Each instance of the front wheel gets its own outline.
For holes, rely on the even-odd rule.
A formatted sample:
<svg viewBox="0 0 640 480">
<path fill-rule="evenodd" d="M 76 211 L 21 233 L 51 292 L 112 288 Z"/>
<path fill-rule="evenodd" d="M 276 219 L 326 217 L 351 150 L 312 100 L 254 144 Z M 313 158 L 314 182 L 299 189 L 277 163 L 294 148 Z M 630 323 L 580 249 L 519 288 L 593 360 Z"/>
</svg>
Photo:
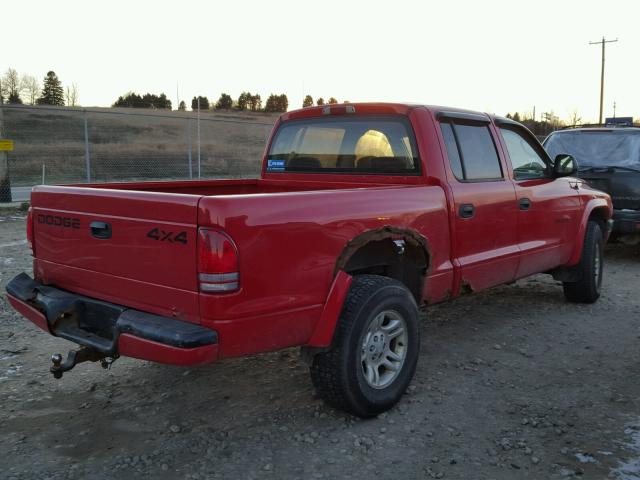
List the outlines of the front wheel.
<svg viewBox="0 0 640 480">
<path fill-rule="evenodd" d="M 412 295 L 402 283 L 390 278 L 373 275 L 359 275 L 354 278 L 335 331 L 333 343 L 328 351 L 319 353 L 314 357 L 310 371 L 313 383 L 319 395 L 330 405 L 361 417 L 372 417 L 387 410 L 397 403 L 410 383 L 416 368 L 420 345 L 418 308 Z"/>
<path fill-rule="evenodd" d="M 593 303 L 599 298 L 602 284 L 603 270 L 604 263 L 603 259 L 604 241 L 601 227 L 596 221 L 588 221 L 580 263 L 576 267 L 581 278 L 576 282 L 564 282 L 563 285 L 565 296 L 569 301 L 583 303 Z"/>
</svg>

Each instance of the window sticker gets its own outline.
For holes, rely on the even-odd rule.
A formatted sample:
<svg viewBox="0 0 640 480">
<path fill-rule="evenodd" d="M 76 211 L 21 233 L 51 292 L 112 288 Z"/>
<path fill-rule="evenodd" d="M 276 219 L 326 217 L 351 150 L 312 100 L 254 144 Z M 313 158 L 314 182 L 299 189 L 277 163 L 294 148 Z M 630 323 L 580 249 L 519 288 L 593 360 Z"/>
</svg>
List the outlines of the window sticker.
<svg viewBox="0 0 640 480">
<path fill-rule="evenodd" d="M 270 171 L 284 171 L 285 169 L 285 160 L 283 159 L 269 159 L 267 163 L 267 170 Z"/>
</svg>

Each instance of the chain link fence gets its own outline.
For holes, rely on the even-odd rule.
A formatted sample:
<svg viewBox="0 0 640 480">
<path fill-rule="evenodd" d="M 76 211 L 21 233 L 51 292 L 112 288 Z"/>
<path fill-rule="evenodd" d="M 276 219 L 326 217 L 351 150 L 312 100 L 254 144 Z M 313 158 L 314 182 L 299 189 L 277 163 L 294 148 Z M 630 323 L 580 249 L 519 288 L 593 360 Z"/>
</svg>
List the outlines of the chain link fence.
<svg viewBox="0 0 640 480">
<path fill-rule="evenodd" d="M 132 112 L 125 109 L 79 109 L 63 107 L 0 105 L 0 122 L 5 138 L 13 140 L 15 150 L 8 152 L 8 169 L 13 201 L 27 200 L 30 187 L 39 184 L 55 184 L 217 178 L 234 178 L 259 176 L 264 146 L 276 117 L 268 114 L 231 113 L 227 114 L 204 112 L 198 116 L 195 112 Z"/>
</svg>

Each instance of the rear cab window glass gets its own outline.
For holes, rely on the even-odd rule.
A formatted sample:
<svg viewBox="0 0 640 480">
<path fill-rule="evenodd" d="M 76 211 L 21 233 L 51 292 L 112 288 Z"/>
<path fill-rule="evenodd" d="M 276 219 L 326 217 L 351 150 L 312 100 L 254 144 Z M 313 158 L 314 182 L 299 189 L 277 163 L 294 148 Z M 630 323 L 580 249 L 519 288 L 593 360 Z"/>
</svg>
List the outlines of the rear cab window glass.
<svg viewBox="0 0 640 480">
<path fill-rule="evenodd" d="M 279 128 L 270 148 L 267 158 L 267 172 L 324 173 L 380 174 L 416 175 L 420 173 L 420 163 L 414 136 L 407 119 L 403 117 L 369 117 L 361 116 L 352 118 L 334 117 L 294 120 L 283 123 Z"/>
</svg>

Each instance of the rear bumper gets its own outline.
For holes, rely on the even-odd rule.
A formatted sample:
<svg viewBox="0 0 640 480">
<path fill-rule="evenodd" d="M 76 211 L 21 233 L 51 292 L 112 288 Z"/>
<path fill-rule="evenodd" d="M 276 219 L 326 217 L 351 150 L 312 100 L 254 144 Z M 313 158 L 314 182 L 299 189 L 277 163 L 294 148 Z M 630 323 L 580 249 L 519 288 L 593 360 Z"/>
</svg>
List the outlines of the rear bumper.
<svg viewBox="0 0 640 480">
<path fill-rule="evenodd" d="M 613 219 L 614 221 L 613 232 L 621 234 L 640 234 L 640 211 L 636 210 L 614 210 Z"/>
<path fill-rule="evenodd" d="M 168 364 L 185 365 L 205 364 L 215 361 L 218 356 L 218 334 L 213 330 L 191 323 L 147 313 L 40 284 L 23 273 L 14 278 L 6 287 L 9 301 L 16 310 L 39 327 L 51 334 L 94 349 L 105 354 L 126 356 Z"/>
</svg>

